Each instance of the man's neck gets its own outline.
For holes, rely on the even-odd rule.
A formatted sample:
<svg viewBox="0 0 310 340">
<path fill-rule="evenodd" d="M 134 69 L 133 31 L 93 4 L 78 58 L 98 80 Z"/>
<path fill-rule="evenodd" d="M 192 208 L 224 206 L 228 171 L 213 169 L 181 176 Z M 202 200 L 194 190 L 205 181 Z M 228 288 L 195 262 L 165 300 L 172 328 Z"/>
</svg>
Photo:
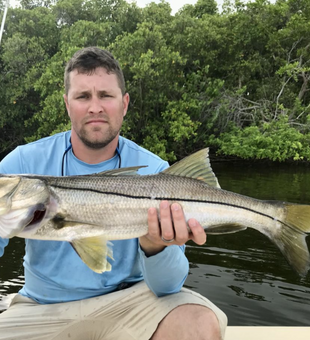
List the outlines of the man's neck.
<svg viewBox="0 0 310 340">
<path fill-rule="evenodd" d="M 97 164 L 112 158 L 115 154 L 118 143 L 119 136 L 118 136 L 111 142 L 106 146 L 102 148 L 98 149 L 94 149 L 87 146 L 80 140 L 78 138 L 74 138 L 74 136 L 71 137 L 72 149 L 74 154 L 77 158 L 86 163 L 91 164 Z"/>
</svg>

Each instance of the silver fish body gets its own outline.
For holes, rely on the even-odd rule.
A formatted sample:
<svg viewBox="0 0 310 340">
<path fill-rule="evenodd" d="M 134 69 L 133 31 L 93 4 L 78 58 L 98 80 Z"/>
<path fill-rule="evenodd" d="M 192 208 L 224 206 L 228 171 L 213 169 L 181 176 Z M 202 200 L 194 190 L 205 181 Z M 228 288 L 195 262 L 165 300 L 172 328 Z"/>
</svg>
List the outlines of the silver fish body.
<svg viewBox="0 0 310 340">
<path fill-rule="evenodd" d="M 306 233 L 310 233 L 310 206 L 293 204 L 282 202 L 268 202 L 255 199 L 220 189 L 209 163 L 208 150 L 204 149 L 188 157 L 161 173 L 156 175 L 140 176 L 134 174 L 138 167 L 109 171 L 94 175 L 65 177 L 4 175 L 0 177 L 0 225 L 0 237 L 16 236 L 35 239 L 67 241 L 71 243 L 84 262 L 94 270 L 100 272 L 112 269 L 105 257 L 113 255 L 106 241 L 135 238 L 148 233 L 147 210 L 151 207 L 159 208 L 160 201 L 178 202 L 183 208 L 186 220 L 193 218 L 197 219 L 209 234 L 224 234 L 244 230 L 248 227 L 256 229 L 271 239 L 278 247 L 296 271 L 304 276 L 310 268 L 309 252 L 305 239 Z M 12 217 L 10 228 L 5 226 L 8 217 Z M 32 185 L 36 190 L 28 190 Z"/>
<path fill-rule="evenodd" d="M 92 235 L 105 235 L 107 239 L 112 240 L 133 238 L 144 235 L 148 232 L 147 219 L 147 210 L 151 207 L 159 208 L 159 203 L 163 200 L 180 203 L 184 210 L 186 219 L 195 218 L 202 224 L 207 232 L 222 233 L 225 225 L 229 225 L 225 232 L 235 232 L 231 225 L 235 224 L 244 230 L 248 225 L 262 232 L 268 232 L 269 228 L 277 229 L 278 219 L 283 219 L 284 210 L 281 202 L 275 205 L 209 186 L 204 182 L 184 177 L 179 177 L 167 174 L 160 174 L 147 176 L 90 176 L 86 179 L 80 177 L 70 178 L 57 178 L 56 182 L 52 183 L 48 181 L 47 185 L 50 189 L 51 195 L 57 203 L 59 208 L 51 221 L 59 226 L 55 230 L 55 238 L 63 239 L 67 237 L 69 241 L 75 231 L 76 236 L 86 235 L 86 230 L 83 225 L 89 225 Z M 45 238 L 47 234 L 41 227 L 33 236 L 40 238 Z M 73 232 L 68 234 L 68 227 L 72 223 Z M 81 223 L 82 230 L 77 229 L 74 224 Z M 60 228 L 61 224 L 67 228 Z M 277 216 L 276 220 L 273 216 Z"/>
</svg>

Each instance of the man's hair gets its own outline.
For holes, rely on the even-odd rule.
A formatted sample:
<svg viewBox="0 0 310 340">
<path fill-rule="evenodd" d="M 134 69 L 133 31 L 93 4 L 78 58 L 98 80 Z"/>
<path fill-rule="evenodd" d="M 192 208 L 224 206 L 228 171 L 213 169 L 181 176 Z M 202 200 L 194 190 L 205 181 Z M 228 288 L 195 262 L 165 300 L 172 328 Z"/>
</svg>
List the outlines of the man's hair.
<svg viewBox="0 0 310 340">
<path fill-rule="evenodd" d="M 117 78 L 119 86 L 123 95 L 124 95 L 126 91 L 125 86 L 125 82 L 123 73 L 117 61 L 110 52 L 104 50 L 97 47 L 86 47 L 76 52 L 66 65 L 64 77 L 65 92 L 67 96 L 69 91 L 70 85 L 70 73 L 76 69 L 79 73 L 92 74 L 96 68 L 101 67 L 105 69 L 110 74 L 115 74 Z"/>
</svg>

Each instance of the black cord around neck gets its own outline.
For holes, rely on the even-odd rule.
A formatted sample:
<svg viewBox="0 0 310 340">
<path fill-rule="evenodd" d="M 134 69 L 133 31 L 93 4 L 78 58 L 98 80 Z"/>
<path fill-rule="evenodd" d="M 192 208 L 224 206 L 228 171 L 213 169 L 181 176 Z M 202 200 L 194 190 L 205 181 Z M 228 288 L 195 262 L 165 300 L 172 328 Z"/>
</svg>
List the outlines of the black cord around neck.
<svg viewBox="0 0 310 340">
<path fill-rule="evenodd" d="M 64 176 L 64 165 L 66 154 L 72 149 L 72 145 L 70 140 L 70 144 L 66 149 L 63 154 L 62 159 L 61 172 L 61 176 Z M 116 154 L 118 155 L 119 161 L 118 168 L 121 168 L 121 156 L 119 148 L 119 144 L 116 149 Z"/>
</svg>

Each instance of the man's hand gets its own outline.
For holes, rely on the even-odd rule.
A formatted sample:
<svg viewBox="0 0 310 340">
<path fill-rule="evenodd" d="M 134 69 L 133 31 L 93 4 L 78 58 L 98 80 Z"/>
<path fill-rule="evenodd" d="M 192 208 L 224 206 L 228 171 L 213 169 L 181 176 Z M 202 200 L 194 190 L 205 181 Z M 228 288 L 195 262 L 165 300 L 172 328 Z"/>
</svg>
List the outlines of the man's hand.
<svg viewBox="0 0 310 340">
<path fill-rule="evenodd" d="M 168 201 L 162 201 L 160 204 L 160 212 L 159 210 L 160 222 L 158 216 L 156 208 L 150 208 L 148 212 L 148 220 L 149 232 L 146 236 L 140 237 L 140 245 L 147 256 L 152 256 L 162 251 L 166 246 L 173 245 L 183 245 L 189 240 L 193 240 L 196 244 L 201 245 L 206 242 L 206 235 L 203 228 L 195 219 L 191 219 L 186 223 L 183 211 L 180 205 L 176 203 L 174 203 L 170 206 Z"/>
</svg>

